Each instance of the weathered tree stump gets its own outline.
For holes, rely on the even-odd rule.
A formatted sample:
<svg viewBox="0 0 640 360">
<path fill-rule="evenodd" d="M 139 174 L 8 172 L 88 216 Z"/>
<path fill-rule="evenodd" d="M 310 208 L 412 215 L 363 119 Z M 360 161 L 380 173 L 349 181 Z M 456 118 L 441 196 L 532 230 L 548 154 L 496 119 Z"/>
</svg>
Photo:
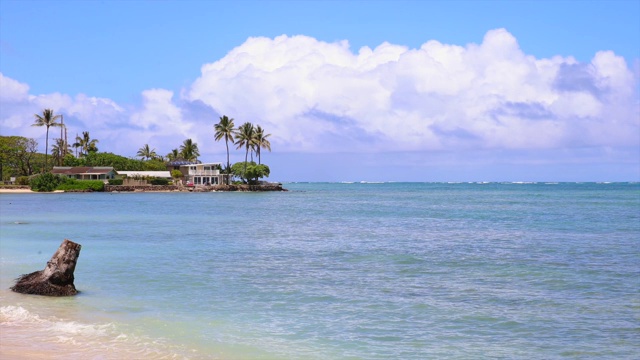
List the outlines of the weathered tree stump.
<svg viewBox="0 0 640 360">
<path fill-rule="evenodd" d="M 74 271 L 80 251 L 81 245 L 65 239 L 49 261 L 45 269 L 20 276 L 11 290 L 19 293 L 52 296 L 65 296 L 76 295 L 78 292 L 74 285 Z"/>
</svg>

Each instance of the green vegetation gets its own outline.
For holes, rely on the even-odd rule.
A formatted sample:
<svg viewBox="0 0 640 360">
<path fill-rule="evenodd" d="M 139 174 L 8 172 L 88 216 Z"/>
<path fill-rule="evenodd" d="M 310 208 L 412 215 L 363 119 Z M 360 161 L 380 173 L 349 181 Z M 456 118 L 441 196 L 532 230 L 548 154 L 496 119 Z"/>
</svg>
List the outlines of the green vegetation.
<svg viewBox="0 0 640 360">
<path fill-rule="evenodd" d="M 38 191 L 50 191 L 63 183 L 52 174 L 27 180 L 35 174 L 40 173 L 45 174 L 55 166 L 82 167 L 112 167 L 117 171 L 167 171 L 167 162 L 179 160 L 198 163 L 200 152 L 197 144 L 191 138 L 187 139 L 177 148 L 172 149 L 165 157 L 160 155 L 149 144 L 145 144 L 137 151 L 137 158 L 129 158 L 108 152 L 97 152 L 99 140 L 91 138 L 89 131 L 82 131 L 82 136 L 76 136 L 74 144 L 68 144 L 65 137 L 57 138 L 51 148 L 51 154 L 54 160 L 50 165 L 48 161 L 49 147 L 48 143 L 49 127 L 65 127 L 58 120 L 62 119 L 62 115 L 55 115 L 53 109 L 44 109 L 41 114 L 34 114 L 35 122 L 32 126 L 45 126 L 47 130 L 45 154 L 37 153 L 38 142 L 34 139 L 17 136 L 0 136 L 0 167 L 1 181 L 5 182 L 14 177 L 17 183 L 29 183 Z M 217 142 L 224 138 L 227 158 L 226 166 L 217 166 L 222 174 L 227 174 L 227 185 L 234 177 L 244 183 L 255 184 L 261 179 L 270 175 L 269 167 L 261 163 L 261 149 L 271 150 L 271 145 L 268 139 L 271 135 L 266 133 L 262 127 L 248 122 L 243 123 L 239 128 L 235 128 L 234 119 L 224 115 L 219 118 L 219 123 L 214 125 L 214 137 Z M 245 161 L 234 164 L 230 163 L 229 141 L 245 152 Z M 88 184 L 86 189 L 70 182 L 64 182 L 64 188 L 81 190 L 96 189 Z M 174 169 L 170 174 L 175 181 L 187 175 Z M 156 180 L 154 184 L 167 184 L 168 180 Z M 258 163 L 254 163 L 254 153 Z"/>
<path fill-rule="evenodd" d="M 47 169 L 48 163 L 47 164 L 48 146 L 48 141 L 49 129 L 51 126 L 56 127 L 60 127 L 64 126 L 56 121 L 61 119 L 62 115 L 54 115 L 53 110 L 51 109 L 43 109 L 42 115 L 38 114 L 34 114 L 35 122 L 32 126 L 46 126 L 46 135 L 45 158 L 45 164 L 43 169 Z"/>
<path fill-rule="evenodd" d="M 63 181 L 63 177 L 53 174 L 49 172 L 44 173 L 33 177 L 30 181 L 31 190 L 39 192 L 50 192 L 55 190 Z"/>
<path fill-rule="evenodd" d="M 46 172 L 42 174 L 34 176 L 30 181 L 31 190 L 39 192 L 50 192 L 55 190 L 72 191 L 104 191 L 104 184 L 102 180 L 78 180 Z"/>
<path fill-rule="evenodd" d="M 149 160 L 157 158 L 157 153 L 155 152 L 155 148 L 151 149 L 148 144 L 146 144 L 138 150 L 137 155 L 138 156 L 142 158 L 143 160 L 145 159 Z"/>
<path fill-rule="evenodd" d="M 0 136 L 0 172 L 2 175 L 2 181 L 7 181 L 10 177 L 29 176 L 35 173 L 41 172 L 44 156 L 37 153 L 38 142 L 34 139 L 30 139 L 18 136 Z"/>
<path fill-rule="evenodd" d="M 265 134 L 263 130 L 259 124 L 255 128 L 253 140 L 254 150 L 256 153 L 258 160 L 258 164 L 261 164 L 261 148 L 267 149 L 271 152 L 271 145 L 267 138 L 272 134 Z"/>
<path fill-rule="evenodd" d="M 109 185 L 122 185 L 123 183 L 123 179 L 109 179 L 108 182 Z"/>
<path fill-rule="evenodd" d="M 149 180 L 149 183 L 152 185 L 168 185 L 170 181 L 168 179 L 162 178 L 153 178 Z"/>
<path fill-rule="evenodd" d="M 186 139 L 180 147 L 180 156 L 187 161 L 191 161 L 195 162 L 200 155 L 198 147 L 198 145 L 191 140 L 193 139 Z"/>
<path fill-rule="evenodd" d="M 169 153 L 168 153 L 166 157 L 168 160 L 169 161 L 174 161 L 181 157 L 178 149 L 176 149 L 178 148 L 174 149 Z"/>
<path fill-rule="evenodd" d="M 54 160 L 54 164 L 59 166 L 63 166 L 64 159 L 67 155 L 73 157 L 73 152 L 69 144 L 64 141 L 64 139 L 58 138 L 54 138 L 55 142 L 52 146 L 51 153 Z"/>
<path fill-rule="evenodd" d="M 30 180 L 28 176 L 21 176 L 16 178 L 16 185 L 30 185 Z"/>
<path fill-rule="evenodd" d="M 234 119 L 230 119 L 225 115 L 220 118 L 220 122 L 214 126 L 215 132 L 215 140 L 218 141 L 224 137 L 225 141 L 227 156 L 227 160 L 226 173 L 228 176 L 231 167 L 229 157 L 229 148 L 228 143 L 230 140 L 233 144 L 234 138 Z M 227 175 L 227 186 L 229 183 L 229 178 Z"/>
<path fill-rule="evenodd" d="M 244 147 L 245 149 L 245 157 L 243 174 L 247 172 L 248 157 L 249 149 L 252 148 L 254 135 L 254 128 L 252 124 L 248 122 L 246 122 L 237 129 L 236 136 L 236 140 L 235 145 L 237 145 L 237 149 Z M 245 176 L 240 176 L 243 178 Z M 232 169 L 233 172 L 233 166 Z"/>
<path fill-rule="evenodd" d="M 96 139 L 91 139 L 88 131 L 82 131 L 82 137 L 76 135 L 76 142 L 72 146 L 76 148 L 76 153 L 80 148 L 80 153 L 75 155 L 81 158 L 87 156 L 92 153 L 98 153 L 97 143 L 100 141 Z"/>
<path fill-rule="evenodd" d="M 56 190 L 73 191 L 104 191 L 104 182 L 101 180 L 79 180 L 68 178 L 63 178 L 63 181 L 57 186 Z"/>
<path fill-rule="evenodd" d="M 76 158 L 72 156 L 65 157 L 64 162 L 64 166 L 89 166 L 87 167 L 109 166 L 120 171 L 162 171 L 166 170 L 166 166 L 163 161 L 156 159 L 146 161 L 127 158 L 122 156 L 111 153 L 91 153 L 81 158 Z"/>
<path fill-rule="evenodd" d="M 172 170 L 171 173 L 171 177 L 174 179 L 178 179 L 180 178 L 184 176 L 180 170 Z"/>
<path fill-rule="evenodd" d="M 263 164 L 257 164 L 253 162 L 242 162 L 233 164 L 231 168 L 231 174 L 241 179 L 245 182 L 252 185 L 257 184 L 258 180 L 262 178 L 270 176 L 270 170 L 268 166 Z"/>
</svg>

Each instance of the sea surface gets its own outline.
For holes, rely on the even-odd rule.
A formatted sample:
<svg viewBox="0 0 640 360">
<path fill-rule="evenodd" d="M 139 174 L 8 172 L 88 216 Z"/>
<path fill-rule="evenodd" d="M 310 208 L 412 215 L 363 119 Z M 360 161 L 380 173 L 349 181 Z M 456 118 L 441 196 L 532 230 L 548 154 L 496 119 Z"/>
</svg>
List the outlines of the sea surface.
<svg viewBox="0 0 640 360">
<path fill-rule="evenodd" d="M 101 193 L 0 194 L 0 358 L 99 359 L 640 359 L 640 183 L 285 183 L 288 192 L 248 193 Z M 64 238 L 83 245 L 74 275 L 79 296 L 62 298 L 21 295 L 8 290 L 19 275 L 43 269 Z"/>
</svg>

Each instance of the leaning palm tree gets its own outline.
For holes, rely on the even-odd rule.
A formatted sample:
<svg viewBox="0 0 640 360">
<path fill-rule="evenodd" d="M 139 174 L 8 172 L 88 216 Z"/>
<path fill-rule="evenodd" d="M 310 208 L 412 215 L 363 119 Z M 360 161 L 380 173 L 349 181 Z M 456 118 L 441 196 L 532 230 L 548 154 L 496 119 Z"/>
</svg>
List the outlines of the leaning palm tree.
<svg viewBox="0 0 640 360">
<path fill-rule="evenodd" d="M 246 151 L 245 156 L 244 170 L 243 177 L 246 172 L 248 157 L 249 150 L 253 145 L 254 132 L 254 128 L 252 124 L 248 122 L 246 122 L 237 129 L 235 136 L 236 140 L 235 145 L 237 145 L 237 149 L 245 147 Z"/>
<path fill-rule="evenodd" d="M 229 141 L 234 142 L 234 118 L 229 119 L 225 114 L 224 116 L 220 117 L 220 122 L 214 125 L 215 133 L 215 140 L 218 141 L 224 138 L 225 140 L 227 155 L 227 186 L 229 183 L 229 171 L 230 167 L 229 154 L 229 148 L 228 143 Z"/>
<path fill-rule="evenodd" d="M 254 140 L 255 149 L 258 160 L 258 164 L 261 164 L 261 148 L 268 149 L 266 150 L 271 151 L 271 143 L 266 139 L 272 135 L 270 134 L 264 134 L 264 129 L 262 129 L 260 125 L 257 125 L 255 129 Z"/>
<path fill-rule="evenodd" d="M 197 144 L 192 141 L 192 139 L 186 139 L 180 147 L 180 153 L 183 158 L 188 161 L 197 161 L 198 156 L 200 156 Z"/>
<path fill-rule="evenodd" d="M 43 171 L 46 171 L 48 163 L 48 139 L 49 129 L 51 126 L 56 127 L 61 127 L 65 125 L 61 124 L 56 121 L 61 118 L 61 115 L 54 115 L 53 109 L 43 109 L 42 115 L 38 114 L 34 114 L 35 122 L 32 126 L 46 126 L 46 135 L 45 158 L 45 165 Z"/>
<path fill-rule="evenodd" d="M 155 148 L 151 149 L 148 144 L 146 144 L 138 150 L 137 155 L 143 159 L 147 159 L 148 160 L 153 159 L 157 157 L 157 153 L 155 152 Z"/>
</svg>

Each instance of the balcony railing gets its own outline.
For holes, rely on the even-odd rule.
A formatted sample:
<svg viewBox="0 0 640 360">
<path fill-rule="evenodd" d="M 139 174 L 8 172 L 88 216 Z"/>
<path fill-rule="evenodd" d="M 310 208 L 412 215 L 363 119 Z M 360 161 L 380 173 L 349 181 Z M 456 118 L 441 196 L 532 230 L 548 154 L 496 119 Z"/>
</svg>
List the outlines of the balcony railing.
<svg viewBox="0 0 640 360">
<path fill-rule="evenodd" d="M 213 176 L 220 175 L 220 171 L 218 170 L 189 170 L 189 173 L 187 174 L 194 176 Z"/>
</svg>

